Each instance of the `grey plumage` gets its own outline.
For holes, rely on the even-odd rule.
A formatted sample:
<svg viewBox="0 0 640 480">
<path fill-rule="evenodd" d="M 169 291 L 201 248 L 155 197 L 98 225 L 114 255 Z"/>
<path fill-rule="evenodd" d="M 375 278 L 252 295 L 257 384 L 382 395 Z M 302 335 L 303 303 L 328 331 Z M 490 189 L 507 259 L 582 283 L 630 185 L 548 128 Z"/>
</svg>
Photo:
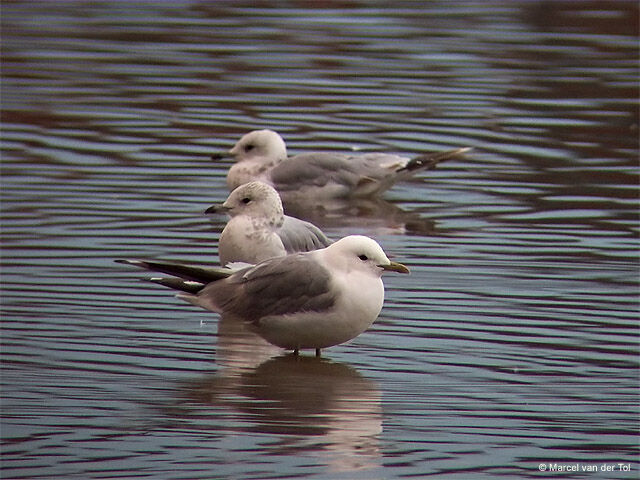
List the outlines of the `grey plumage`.
<svg viewBox="0 0 640 480">
<path fill-rule="evenodd" d="M 335 294 L 330 291 L 330 273 L 322 266 L 303 254 L 296 254 L 283 257 L 273 258 L 252 268 L 242 270 L 221 281 L 210 284 L 198 293 L 197 298 L 190 298 L 184 294 L 179 297 L 213 311 L 224 312 L 251 322 L 258 322 L 261 318 L 280 315 L 294 314 L 304 312 L 316 312 L 329 309 L 335 303 Z"/>
<path fill-rule="evenodd" d="M 318 227 L 311 223 L 284 214 L 284 219 L 282 227 L 278 230 L 278 234 L 288 254 L 289 253 L 302 252 L 309 251 L 326 247 L 333 243 Z"/>
<path fill-rule="evenodd" d="M 384 286 L 380 277 L 384 271 L 410 273 L 406 266 L 389 260 L 380 246 L 372 239 L 364 236 L 352 235 L 343 238 L 323 249 L 268 259 L 255 266 L 244 266 L 237 270 L 227 268 L 205 267 L 158 261 L 121 260 L 120 262 L 146 269 L 166 273 L 177 278 L 155 278 L 151 280 L 179 291 L 178 297 L 188 302 L 214 312 L 248 322 L 252 329 L 272 344 L 297 351 L 306 348 L 314 348 L 319 355 L 320 349 L 348 341 L 366 330 L 380 313 L 384 298 Z"/>
<path fill-rule="evenodd" d="M 460 155 L 469 149 L 457 149 L 433 154 L 425 154 L 409 159 L 396 155 L 381 153 L 370 153 L 355 155 L 328 153 L 307 153 L 294 156 L 282 161 L 269 170 L 269 180 L 280 194 L 284 198 L 304 192 L 305 188 L 319 189 L 324 188 L 330 189 L 332 197 L 336 198 L 353 196 L 358 197 L 370 196 L 384 192 L 397 182 L 408 178 L 421 170 L 430 170 L 440 163 Z"/>
<path fill-rule="evenodd" d="M 332 242 L 319 228 L 308 222 L 284 214 L 282 203 L 277 191 L 271 185 L 258 181 L 252 181 L 238 187 L 231 192 L 222 206 L 213 206 L 207 209 L 205 213 L 213 213 L 226 212 L 231 218 L 221 233 L 219 244 L 219 253 L 221 264 L 226 265 L 231 262 L 242 262 L 254 264 L 267 259 L 292 253 L 304 252 L 326 247 Z"/>
<path fill-rule="evenodd" d="M 227 173 L 227 184 L 231 190 L 252 180 L 260 180 L 274 187 L 285 202 L 314 199 L 320 200 L 361 197 L 368 197 L 382 193 L 397 182 L 408 178 L 419 171 L 433 169 L 438 163 L 460 156 L 471 149 L 463 148 L 432 154 L 421 154 L 411 158 L 385 153 L 348 154 L 317 152 L 299 154 L 288 158 L 285 142 L 278 133 L 270 130 L 257 130 L 244 135 L 228 153 L 237 160 Z"/>
<path fill-rule="evenodd" d="M 284 315 L 305 312 L 316 312 L 328 309 L 335 303 L 335 296 L 330 290 L 330 274 L 324 267 L 305 255 L 296 254 L 288 256 L 273 258 L 256 266 L 250 266 L 237 270 L 219 267 L 202 267 L 171 262 L 131 260 L 116 260 L 116 262 L 133 265 L 144 269 L 172 275 L 179 278 L 151 278 L 150 281 L 183 292 L 178 294 L 179 298 L 214 312 L 229 314 L 250 322 L 258 322 L 259 318 L 275 315 Z"/>
</svg>

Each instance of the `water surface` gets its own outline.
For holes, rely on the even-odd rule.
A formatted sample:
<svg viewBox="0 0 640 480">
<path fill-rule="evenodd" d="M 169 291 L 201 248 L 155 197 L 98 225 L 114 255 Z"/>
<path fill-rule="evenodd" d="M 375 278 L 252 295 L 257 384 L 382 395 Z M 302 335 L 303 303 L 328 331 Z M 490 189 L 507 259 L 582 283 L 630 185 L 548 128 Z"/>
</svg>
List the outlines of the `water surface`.
<svg viewBox="0 0 640 480">
<path fill-rule="evenodd" d="M 561 474 L 539 472 L 539 464 L 615 465 L 615 472 L 562 473 L 563 478 L 636 478 L 638 474 L 638 8 L 636 2 L 436 2 L 420 3 L 328 2 L 314 9 L 295 1 L 283 6 L 236 2 L 13 2 L 2 6 L 2 478 L 311 478 L 315 479 L 470 478 L 545 478 Z M 177 301 L 166 289 L 140 281 L 142 274 L 112 262 L 125 256 L 215 263 L 223 219 L 203 217 L 204 208 L 227 197 L 224 179 L 229 163 L 210 161 L 210 153 L 228 149 L 247 130 L 268 127 L 282 133 L 291 153 L 314 150 L 414 152 L 474 146 L 474 153 L 393 189 L 379 201 L 295 213 L 317 222 L 332 238 L 359 232 L 375 237 L 395 259 L 411 266 L 412 276 L 388 276 L 385 308 L 371 329 L 348 344 L 326 349 L 323 359 L 295 359 L 213 315 Z"/>
</svg>

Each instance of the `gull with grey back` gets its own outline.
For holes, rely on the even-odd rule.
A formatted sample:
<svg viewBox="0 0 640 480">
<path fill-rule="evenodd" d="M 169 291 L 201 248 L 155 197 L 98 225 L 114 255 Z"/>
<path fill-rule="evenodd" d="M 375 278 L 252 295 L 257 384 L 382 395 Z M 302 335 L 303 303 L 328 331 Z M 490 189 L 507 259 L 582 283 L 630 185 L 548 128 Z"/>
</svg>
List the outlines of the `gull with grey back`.
<svg viewBox="0 0 640 480">
<path fill-rule="evenodd" d="M 353 235 L 342 238 L 324 249 L 273 258 L 240 270 L 220 268 L 206 268 L 181 264 L 138 260 L 118 260 L 141 268 L 169 274 L 173 278 L 154 278 L 150 280 L 181 291 L 177 296 L 181 299 L 210 311 L 246 322 L 250 328 L 272 344 L 298 353 L 299 349 L 315 349 L 318 356 L 321 349 L 349 341 L 365 331 L 379 315 L 384 301 L 384 287 L 381 276 L 384 271 L 409 273 L 408 268 L 402 264 L 390 261 L 378 243 L 369 237 Z"/>
<path fill-rule="evenodd" d="M 214 205 L 208 208 L 205 213 L 216 213 L 225 212 L 231 217 L 221 234 L 219 241 L 219 254 L 221 266 L 236 262 L 255 264 L 267 259 L 292 253 L 304 252 L 326 247 L 332 242 L 319 228 L 308 222 L 284 214 L 282 203 L 277 191 L 271 186 L 259 181 L 253 181 L 238 187 L 231 193 L 222 205 Z"/>
<path fill-rule="evenodd" d="M 418 172 L 435 168 L 439 163 L 462 155 L 471 148 L 461 148 L 444 152 L 420 154 L 412 158 L 384 153 L 347 154 L 316 152 L 305 153 L 288 157 L 285 142 L 277 132 L 270 130 L 255 130 L 244 135 L 228 153 L 214 154 L 213 159 L 228 156 L 233 157 L 236 163 L 231 167 L 227 175 L 227 186 L 232 190 L 243 184 L 253 180 L 260 180 L 273 186 L 279 193 L 282 199 L 287 202 L 296 200 L 349 198 L 366 197 L 380 194 L 393 186 L 396 182 L 410 178 Z"/>
</svg>

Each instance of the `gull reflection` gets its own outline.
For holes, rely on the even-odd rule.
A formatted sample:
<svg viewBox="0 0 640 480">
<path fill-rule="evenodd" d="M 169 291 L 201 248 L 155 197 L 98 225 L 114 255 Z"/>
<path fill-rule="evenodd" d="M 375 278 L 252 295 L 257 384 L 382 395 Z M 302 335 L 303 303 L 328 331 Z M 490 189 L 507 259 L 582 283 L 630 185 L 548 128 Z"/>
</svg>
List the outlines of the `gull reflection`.
<svg viewBox="0 0 640 480">
<path fill-rule="evenodd" d="M 248 430 L 277 437 L 268 447 L 269 455 L 284 454 L 293 449 L 303 454 L 317 458 L 318 464 L 324 464 L 333 472 L 345 472 L 380 468 L 379 434 L 382 430 L 381 392 L 376 382 L 363 376 L 353 367 L 326 359 L 309 356 L 282 355 L 282 350 L 272 346 L 253 333 L 243 329 L 241 324 L 230 320 L 221 320 L 216 363 L 222 368 L 218 373 L 188 382 L 183 393 L 193 401 L 230 410 L 226 417 L 249 423 Z"/>
<path fill-rule="evenodd" d="M 296 202 L 284 202 L 285 213 L 292 216 L 311 222 L 321 228 L 349 228 L 351 233 L 355 233 L 353 228 L 380 234 L 395 233 L 402 234 L 406 233 L 425 234 L 435 233 L 436 228 L 435 221 L 422 217 L 419 213 L 406 211 L 382 198 L 356 198 L 354 199 L 334 199 L 329 201 L 315 202 L 300 200 Z"/>
</svg>

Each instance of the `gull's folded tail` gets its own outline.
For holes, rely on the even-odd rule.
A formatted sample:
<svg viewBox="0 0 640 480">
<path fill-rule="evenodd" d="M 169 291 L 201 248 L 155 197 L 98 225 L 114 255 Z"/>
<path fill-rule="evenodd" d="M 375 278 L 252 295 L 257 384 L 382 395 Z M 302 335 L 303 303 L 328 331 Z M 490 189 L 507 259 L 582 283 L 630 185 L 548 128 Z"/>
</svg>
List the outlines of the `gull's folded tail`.
<svg viewBox="0 0 640 480">
<path fill-rule="evenodd" d="M 407 171 L 411 172 L 421 170 L 430 170 L 436 167 L 440 163 L 460 156 L 473 149 L 471 147 L 465 147 L 452 150 L 441 152 L 418 155 L 410 160 L 404 167 L 397 171 Z"/>
<path fill-rule="evenodd" d="M 186 293 L 195 295 L 207 285 L 200 282 L 190 281 L 172 277 L 155 277 L 148 279 L 148 281 L 168 287 L 172 289 L 181 291 Z"/>
<path fill-rule="evenodd" d="M 118 263 L 129 264 L 147 270 L 159 272 L 181 278 L 183 281 L 205 284 L 228 277 L 236 270 L 222 267 L 203 267 L 179 263 L 158 261 L 120 259 L 115 261 Z"/>
</svg>

